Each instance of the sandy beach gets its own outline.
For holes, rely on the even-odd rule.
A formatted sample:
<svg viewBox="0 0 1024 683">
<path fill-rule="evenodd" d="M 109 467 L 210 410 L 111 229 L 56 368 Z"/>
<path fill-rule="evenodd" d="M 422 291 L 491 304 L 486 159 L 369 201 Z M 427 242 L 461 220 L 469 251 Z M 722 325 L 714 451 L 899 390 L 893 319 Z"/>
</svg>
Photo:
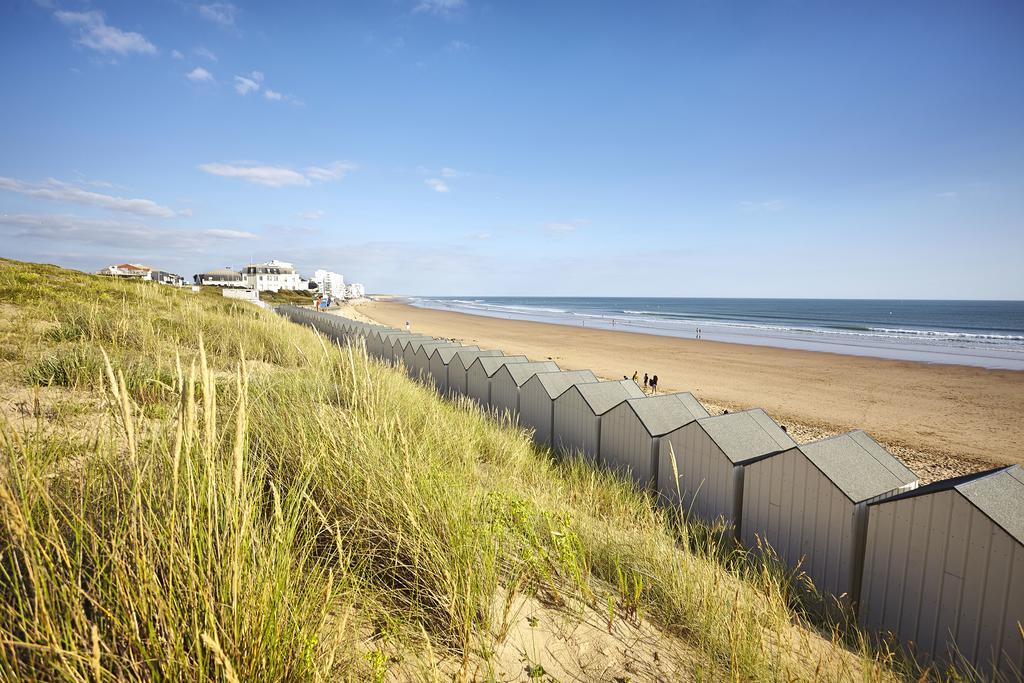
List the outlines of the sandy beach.
<svg viewBox="0 0 1024 683">
<path fill-rule="evenodd" d="M 926 481 L 1009 463 L 1024 462 L 1024 437 L 1021 414 L 1024 409 L 1024 372 L 911 362 L 581 328 L 425 309 L 390 301 L 372 301 L 340 312 L 399 328 L 408 320 L 416 331 L 527 356 L 535 360 L 554 360 L 564 369 L 591 369 L 602 378 L 619 379 L 637 372 L 659 375 L 659 391 L 692 391 L 712 412 L 762 407 L 801 443 L 859 427 L 888 447 Z"/>
</svg>

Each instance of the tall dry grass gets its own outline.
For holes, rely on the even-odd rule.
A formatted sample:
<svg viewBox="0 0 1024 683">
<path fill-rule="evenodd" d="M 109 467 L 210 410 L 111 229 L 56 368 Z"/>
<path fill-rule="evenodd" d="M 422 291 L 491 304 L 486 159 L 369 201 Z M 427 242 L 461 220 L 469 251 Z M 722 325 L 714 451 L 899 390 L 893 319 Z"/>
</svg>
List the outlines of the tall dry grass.
<svg viewBox="0 0 1024 683">
<path fill-rule="evenodd" d="M 0 302 L 10 314 L 0 328 L 0 381 L 11 387 L 35 386 L 83 400 L 102 398 L 102 407 L 67 421 L 4 418 L 0 467 L 0 672 L 6 680 L 371 680 L 486 675 L 486 662 L 507 632 L 511 594 L 536 596 L 569 616 L 587 607 L 601 609 L 609 619 L 651 623 L 695 663 L 694 677 L 703 680 L 887 680 L 909 674 L 894 657 L 804 625 L 785 575 L 673 517 L 631 486 L 576 460 L 558 462 L 532 446 L 527 434 L 482 415 L 465 403 L 447 404 L 394 369 L 369 360 L 359 347 L 339 348 L 316 334 L 244 304 L 159 287 L 112 281 L 0 260 Z"/>
</svg>

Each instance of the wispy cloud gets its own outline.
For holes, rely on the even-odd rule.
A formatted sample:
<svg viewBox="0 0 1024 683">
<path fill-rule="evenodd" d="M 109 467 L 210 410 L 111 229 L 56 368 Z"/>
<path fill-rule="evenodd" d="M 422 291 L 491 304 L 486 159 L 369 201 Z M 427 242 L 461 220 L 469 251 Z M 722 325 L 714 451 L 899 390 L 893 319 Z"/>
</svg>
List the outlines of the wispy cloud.
<svg viewBox="0 0 1024 683">
<path fill-rule="evenodd" d="M 356 164 L 346 161 L 337 161 L 325 166 L 311 166 L 301 171 L 281 166 L 264 165 L 248 162 L 220 163 L 210 163 L 199 165 L 200 169 L 213 175 L 242 179 L 247 182 L 271 187 L 308 186 L 314 182 L 327 182 L 341 179 L 349 172 L 357 168 Z"/>
<path fill-rule="evenodd" d="M 558 233 L 571 233 L 589 224 L 589 221 L 581 219 L 576 219 L 572 220 L 552 222 L 545 224 L 544 228 L 549 232 Z"/>
<path fill-rule="evenodd" d="M 245 231 L 230 229 L 181 230 L 154 227 L 144 223 L 114 220 L 88 219 L 68 214 L 0 214 L 0 231 L 10 237 L 26 239 L 41 239 L 66 243 L 72 242 L 97 246 L 115 246 L 121 248 L 135 248 L 152 245 L 161 245 L 165 248 L 175 250 L 198 250 L 218 242 L 258 239 L 258 235 Z"/>
<path fill-rule="evenodd" d="M 215 2 L 200 5 L 198 9 L 201 17 L 227 28 L 234 27 L 240 10 L 233 4 L 229 2 Z"/>
<path fill-rule="evenodd" d="M 184 60 L 184 54 L 176 49 L 171 50 L 171 57 L 176 60 Z"/>
<path fill-rule="evenodd" d="M 323 182 L 341 179 L 351 171 L 356 169 L 357 165 L 348 161 L 336 161 L 324 167 L 311 166 L 306 168 L 306 175 L 312 179 Z"/>
<path fill-rule="evenodd" d="M 321 210 L 315 210 L 313 211 L 301 212 L 295 215 L 300 218 L 306 220 L 318 220 L 324 216 L 325 212 Z"/>
<path fill-rule="evenodd" d="M 944 199 L 955 199 L 959 197 L 959 192 L 953 191 L 946 191 L 944 192 L 940 192 L 936 194 L 936 198 L 937 197 Z"/>
<path fill-rule="evenodd" d="M 266 99 L 274 101 L 279 101 L 283 99 L 283 94 L 268 88 L 264 91 L 264 95 Z"/>
<path fill-rule="evenodd" d="M 452 40 L 446 45 L 445 49 L 447 52 L 452 54 L 465 51 L 471 48 L 470 44 L 461 40 Z"/>
<path fill-rule="evenodd" d="M 442 177 L 450 179 L 459 177 L 465 175 L 455 169 L 449 167 L 445 167 L 441 169 L 440 174 Z"/>
<path fill-rule="evenodd" d="M 211 73 L 202 67 L 197 67 L 186 75 L 187 79 L 195 83 L 214 82 L 215 79 Z"/>
<path fill-rule="evenodd" d="M 426 185 L 436 192 L 441 193 L 448 193 L 450 190 L 449 186 L 442 180 L 438 178 L 429 178 L 424 181 Z"/>
<path fill-rule="evenodd" d="M 234 86 L 236 91 L 241 95 L 245 95 L 250 92 L 254 92 L 259 90 L 264 79 L 264 74 L 257 70 L 255 70 L 246 76 L 234 75 Z"/>
<path fill-rule="evenodd" d="M 777 199 L 765 201 L 746 201 L 740 202 L 740 208 L 745 211 L 752 212 L 778 212 L 786 209 L 788 205 L 784 200 Z"/>
<path fill-rule="evenodd" d="M 205 47 L 201 46 L 196 46 L 198 47 L 193 48 L 193 53 L 198 56 L 213 62 L 217 62 L 218 60 L 217 55 L 212 51 Z"/>
<path fill-rule="evenodd" d="M 413 13 L 425 13 L 440 16 L 449 16 L 462 10 L 466 5 L 465 0 L 420 0 L 413 8 Z"/>
<path fill-rule="evenodd" d="M 0 188 L 35 198 L 91 206 L 114 211 L 161 218 L 169 218 L 179 215 L 187 215 L 147 199 L 123 198 L 94 192 L 50 178 L 44 183 L 39 184 L 29 183 L 11 177 L 0 177 Z"/>
<path fill-rule="evenodd" d="M 98 11 L 77 12 L 60 10 L 54 13 L 54 17 L 63 24 L 76 30 L 78 34 L 76 43 L 93 50 L 103 53 L 112 53 L 120 55 L 139 54 L 156 54 L 157 48 L 140 33 L 122 30 L 107 24 L 103 14 Z"/>
<path fill-rule="evenodd" d="M 482 240 L 488 240 L 492 238 L 492 234 L 488 232 L 480 232 L 476 233 L 472 233 L 465 236 L 467 239 L 484 241 Z"/>
</svg>

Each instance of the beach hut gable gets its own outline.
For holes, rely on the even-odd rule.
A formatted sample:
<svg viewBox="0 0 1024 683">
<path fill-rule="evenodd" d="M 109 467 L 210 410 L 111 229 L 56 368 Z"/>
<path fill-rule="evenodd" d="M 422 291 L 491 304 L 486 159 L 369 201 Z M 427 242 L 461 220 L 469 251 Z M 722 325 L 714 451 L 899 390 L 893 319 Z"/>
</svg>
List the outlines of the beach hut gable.
<svg viewBox="0 0 1024 683">
<path fill-rule="evenodd" d="M 526 363 L 528 359 L 524 356 L 480 356 L 474 361 L 472 365 L 479 365 L 488 378 L 492 377 L 505 365 L 511 363 Z"/>
<path fill-rule="evenodd" d="M 698 423 L 724 454 L 735 465 L 781 451 L 798 445 L 762 409 L 744 411 L 703 418 Z"/>
<path fill-rule="evenodd" d="M 918 479 L 916 475 L 902 464 L 883 447 L 861 430 L 850 432 L 800 446 L 800 450 L 815 467 L 825 476 L 852 502 L 859 503 L 910 485 Z"/>
<path fill-rule="evenodd" d="M 468 347 L 457 345 L 453 345 L 451 346 L 439 346 L 435 347 L 431 355 L 431 361 L 435 358 L 439 358 L 442 364 L 447 365 L 451 362 L 452 358 L 457 355 L 460 350 L 478 350 L 478 347 Z"/>
<path fill-rule="evenodd" d="M 504 366 L 504 371 L 508 372 L 509 375 L 517 387 L 522 387 L 530 378 L 539 373 L 544 373 L 557 372 L 559 368 L 554 362 L 548 361 L 543 361 L 539 362 L 535 362 L 515 363 Z"/>
<path fill-rule="evenodd" d="M 552 400 L 556 399 L 575 384 L 588 382 L 592 383 L 598 381 L 596 376 L 589 370 L 580 370 L 578 371 L 557 371 L 537 373 L 530 381 L 535 381 L 539 383 L 548 397 Z"/>
<path fill-rule="evenodd" d="M 643 398 L 645 395 L 638 385 L 631 380 L 621 380 L 619 381 L 587 383 L 578 385 L 577 389 L 584 400 L 594 414 L 600 416 L 624 401 L 633 398 Z"/>
<path fill-rule="evenodd" d="M 709 417 L 707 411 L 690 392 L 680 393 L 629 399 L 626 403 L 636 416 L 649 434 L 654 437 L 664 435 L 696 420 Z"/>
</svg>

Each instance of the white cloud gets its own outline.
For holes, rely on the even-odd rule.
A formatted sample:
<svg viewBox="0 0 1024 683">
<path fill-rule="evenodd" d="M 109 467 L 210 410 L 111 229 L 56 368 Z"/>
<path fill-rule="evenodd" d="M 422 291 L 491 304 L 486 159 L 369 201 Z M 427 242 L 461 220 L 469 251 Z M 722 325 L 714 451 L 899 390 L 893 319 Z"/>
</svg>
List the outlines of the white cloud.
<svg viewBox="0 0 1024 683">
<path fill-rule="evenodd" d="M 237 178 L 253 183 L 273 187 L 296 186 L 307 186 L 311 183 L 303 174 L 289 168 L 261 165 L 214 163 L 208 163 L 198 166 L 201 170 L 214 175 Z"/>
<path fill-rule="evenodd" d="M 187 79 L 195 83 L 210 82 L 214 81 L 213 75 L 205 69 L 201 67 L 197 67 L 186 75 Z"/>
<path fill-rule="evenodd" d="M 420 0 L 413 10 L 414 13 L 426 13 L 441 16 L 448 16 L 455 13 L 464 8 L 466 4 L 465 0 Z"/>
<path fill-rule="evenodd" d="M 468 50 L 472 47 L 470 44 L 464 41 L 460 40 L 452 40 L 446 46 L 445 50 L 450 53 L 456 53 Z"/>
<path fill-rule="evenodd" d="M 184 230 L 155 228 L 144 223 L 97 219 L 88 219 L 69 214 L 0 214 L 0 234 L 5 233 L 10 237 L 25 239 L 39 239 L 66 244 L 72 242 L 96 246 L 131 248 L 154 245 L 171 250 L 200 250 L 216 242 L 259 239 L 258 235 L 251 232 L 229 229 Z"/>
<path fill-rule="evenodd" d="M 259 71 L 253 71 L 247 76 L 240 76 L 236 75 L 234 78 L 236 91 L 241 95 L 245 95 L 251 92 L 258 91 L 264 79 L 264 74 Z"/>
<path fill-rule="evenodd" d="M 437 178 L 429 178 L 424 181 L 427 186 L 428 186 L 436 192 L 441 193 L 446 193 L 450 191 L 450 189 L 446 183 L 442 180 Z"/>
<path fill-rule="evenodd" d="M 214 62 L 218 61 L 217 55 L 213 52 L 207 48 L 202 46 L 198 46 L 193 49 L 193 53 L 198 56 Z"/>
<path fill-rule="evenodd" d="M 454 169 L 449 167 L 445 167 L 440 170 L 440 175 L 445 178 L 454 178 L 458 177 L 462 174 Z"/>
<path fill-rule="evenodd" d="M 545 229 L 551 232 L 558 233 L 568 233 L 573 232 L 589 223 L 589 221 L 580 219 L 573 220 L 545 223 Z"/>
<path fill-rule="evenodd" d="M 959 192 L 953 191 L 947 191 L 945 192 L 940 192 L 936 194 L 937 197 L 945 199 L 955 199 L 959 197 Z"/>
<path fill-rule="evenodd" d="M 266 99 L 274 101 L 280 101 L 283 97 L 282 93 L 273 90 L 269 88 L 264 90 L 264 95 Z"/>
<path fill-rule="evenodd" d="M 176 60 L 182 60 L 184 59 L 184 55 L 179 50 L 175 49 L 171 51 L 171 57 Z"/>
<path fill-rule="evenodd" d="M 295 215 L 300 218 L 306 220 L 317 220 L 321 218 L 325 215 L 325 212 L 321 210 L 315 210 L 313 211 L 301 212 Z"/>
<path fill-rule="evenodd" d="M 146 216 L 170 218 L 180 214 L 178 212 L 147 199 L 128 199 L 92 192 L 51 178 L 41 184 L 28 183 L 14 178 L 0 177 L 0 188 L 35 198 L 92 206 L 109 210 Z"/>
<path fill-rule="evenodd" d="M 341 179 L 349 172 L 356 169 L 357 165 L 348 161 L 336 161 L 325 167 L 307 167 L 306 172 L 307 176 L 314 180 L 323 181 L 328 181 Z"/>
<path fill-rule="evenodd" d="M 779 198 L 774 200 L 762 201 L 758 202 L 746 201 L 740 202 L 740 208 L 745 211 L 762 212 L 778 212 L 787 208 L 787 203 Z"/>
<path fill-rule="evenodd" d="M 98 11 L 77 12 L 61 10 L 54 13 L 55 18 L 63 24 L 78 30 L 77 43 L 102 53 L 111 53 L 126 55 L 134 53 L 145 54 L 155 54 L 158 49 L 140 33 L 122 30 L 107 24 L 102 13 Z"/>
<path fill-rule="evenodd" d="M 326 182 L 340 179 L 350 171 L 358 167 L 351 162 L 345 161 L 336 161 L 324 167 L 309 166 L 302 172 L 287 167 L 264 165 L 248 162 L 222 163 L 210 163 L 199 165 L 200 169 L 213 175 L 237 178 L 253 183 L 271 187 L 308 186 L 315 182 Z"/>
<path fill-rule="evenodd" d="M 229 2 L 215 2 L 199 6 L 199 14 L 204 18 L 225 27 L 234 27 L 239 12 L 237 7 L 233 4 Z"/>
</svg>

